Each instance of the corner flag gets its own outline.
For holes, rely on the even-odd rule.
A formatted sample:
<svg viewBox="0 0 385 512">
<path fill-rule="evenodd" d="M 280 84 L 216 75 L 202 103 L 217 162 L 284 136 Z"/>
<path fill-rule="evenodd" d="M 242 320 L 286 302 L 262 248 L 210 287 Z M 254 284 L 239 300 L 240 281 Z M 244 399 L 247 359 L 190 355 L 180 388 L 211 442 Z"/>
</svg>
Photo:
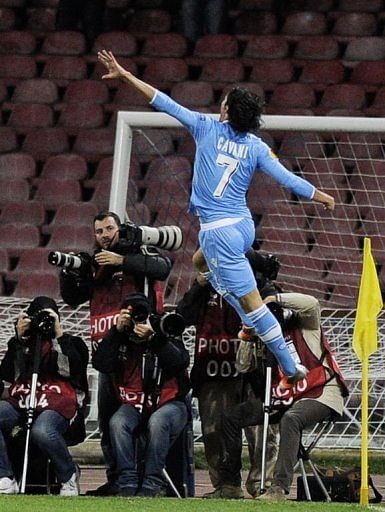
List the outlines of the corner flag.
<svg viewBox="0 0 385 512">
<path fill-rule="evenodd" d="M 361 362 L 377 350 L 377 317 L 383 306 L 381 291 L 374 260 L 371 251 L 371 240 L 365 237 L 364 245 L 363 267 L 360 284 L 357 308 L 353 336 L 353 349 Z"/>
</svg>

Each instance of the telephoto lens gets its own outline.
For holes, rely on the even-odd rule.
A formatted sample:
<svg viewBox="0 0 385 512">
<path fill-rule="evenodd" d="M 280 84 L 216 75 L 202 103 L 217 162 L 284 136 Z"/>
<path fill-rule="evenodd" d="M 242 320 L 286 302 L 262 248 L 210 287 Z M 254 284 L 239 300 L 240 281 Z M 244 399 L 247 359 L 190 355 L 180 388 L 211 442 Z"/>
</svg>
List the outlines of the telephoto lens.
<svg viewBox="0 0 385 512">
<path fill-rule="evenodd" d="M 63 253 L 58 251 L 48 253 L 48 262 L 53 265 L 63 267 L 70 269 L 79 269 L 83 263 L 82 259 L 78 256 L 70 254 Z"/>
</svg>

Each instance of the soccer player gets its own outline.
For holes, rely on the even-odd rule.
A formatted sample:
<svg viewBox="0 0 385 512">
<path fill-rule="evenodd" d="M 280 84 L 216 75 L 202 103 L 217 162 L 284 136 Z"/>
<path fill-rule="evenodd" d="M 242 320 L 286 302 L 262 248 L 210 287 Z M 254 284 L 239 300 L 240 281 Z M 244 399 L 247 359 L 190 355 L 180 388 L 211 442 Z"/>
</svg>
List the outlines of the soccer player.
<svg viewBox="0 0 385 512">
<path fill-rule="evenodd" d="M 120 65 L 110 51 L 102 50 L 98 55 L 98 59 L 109 71 L 102 79 L 120 79 L 144 95 L 155 109 L 169 114 L 183 124 L 193 136 L 196 144 L 196 151 L 189 211 L 199 216 L 201 227 L 199 235 L 200 250 L 194 255 L 194 263 L 214 287 L 237 311 L 245 326 L 240 335 L 242 339 L 247 339 L 251 329 L 259 336 L 275 356 L 286 378 L 285 384 L 289 387 L 306 376 L 306 368 L 295 363 L 287 349 L 279 324 L 261 299 L 251 267 L 245 255 L 254 240 L 255 228 L 250 211 L 246 203 L 246 194 L 254 172 L 261 170 L 297 195 L 323 204 L 325 209 L 333 210 L 335 205 L 334 198 L 287 170 L 279 161 L 268 146 L 254 134 L 260 125 L 263 103 L 261 98 L 246 89 L 236 87 L 229 92 L 221 104 L 219 121 L 201 113 L 191 111 L 175 102 L 170 97 L 139 79 Z"/>
</svg>

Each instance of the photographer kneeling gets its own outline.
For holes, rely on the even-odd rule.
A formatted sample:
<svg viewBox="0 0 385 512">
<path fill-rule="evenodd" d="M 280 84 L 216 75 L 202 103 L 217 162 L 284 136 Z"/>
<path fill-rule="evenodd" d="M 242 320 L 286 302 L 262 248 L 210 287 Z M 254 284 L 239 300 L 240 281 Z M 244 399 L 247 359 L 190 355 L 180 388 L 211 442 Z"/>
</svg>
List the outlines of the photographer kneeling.
<svg viewBox="0 0 385 512">
<path fill-rule="evenodd" d="M 152 497 L 164 495 L 166 483 L 163 477 L 163 471 L 169 449 L 187 423 L 188 413 L 185 399 L 190 387 L 186 371 L 189 364 L 189 355 L 180 338 L 181 328 L 168 325 L 166 314 L 162 317 L 150 314 L 150 303 L 143 293 L 132 293 L 125 298 L 116 324 L 99 344 L 93 357 L 93 365 L 99 372 L 112 374 L 117 396 L 121 404 L 110 420 L 110 438 L 116 461 L 120 496 L 141 496 Z M 141 434 L 145 434 L 146 442 L 144 457 L 144 477 L 138 474 L 136 446 Z M 178 325 L 180 315 L 169 315 L 172 324 L 175 319 Z"/>
<path fill-rule="evenodd" d="M 0 494 L 15 494 L 19 490 L 10 458 L 8 442 L 14 433 L 16 427 L 25 427 L 29 411 L 33 414 L 33 422 L 30 428 L 30 436 L 32 443 L 42 451 L 53 463 L 58 482 L 61 484 L 60 495 L 67 496 L 79 495 L 79 474 L 68 449 L 65 437 L 70 431 L 70 424 L 82 426 L 82 410 L 88 391 L 87 379 L 88 349 L 81 338 L 63 333 L 59 318 L 58 308 L 54 300 L 48 297 L 41 296 L 34 299 L 26 311 L 20 314 L 15 326 L 15 336 L 9 341 L 7 351 L 0 365 L 0 379 L 10 383 L 6 396 L 0 403 Z M 36 394 L 32 396 L 34 379 L 37 373 Z M 79 434 L 78 442 L 83 441 L 84 427 Z"/>
</svg>

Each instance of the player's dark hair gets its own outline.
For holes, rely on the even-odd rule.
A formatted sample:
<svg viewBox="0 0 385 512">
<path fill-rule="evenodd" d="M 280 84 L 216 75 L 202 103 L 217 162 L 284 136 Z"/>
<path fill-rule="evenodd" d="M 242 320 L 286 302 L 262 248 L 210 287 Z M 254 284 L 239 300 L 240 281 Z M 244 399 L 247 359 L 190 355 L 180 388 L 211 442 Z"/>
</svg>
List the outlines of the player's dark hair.
<svg viewBox="0 0 385 512">
<path fill-rule="evenodd" d="M 259 129 L 261 122 L 261 116 L 264 104 L 263 99 L 259 96 L 242 87 L 235 87 L 228 93 L 226 102 L 228 109 L 228 121 L 235 130 L 241 132 L 254 132 Z"/>
<path fill-rule="evenodd" d="M 119 226 L 121 225 L 121 221 L 119 217 L 116 213 L 109 211 L 105 210 L 100 212 L 94 217 L 94 223 L 97 221 L 102 221 L 107 218 L 110 217 L 114 219 L 118 227 Z"/>
</svg>

